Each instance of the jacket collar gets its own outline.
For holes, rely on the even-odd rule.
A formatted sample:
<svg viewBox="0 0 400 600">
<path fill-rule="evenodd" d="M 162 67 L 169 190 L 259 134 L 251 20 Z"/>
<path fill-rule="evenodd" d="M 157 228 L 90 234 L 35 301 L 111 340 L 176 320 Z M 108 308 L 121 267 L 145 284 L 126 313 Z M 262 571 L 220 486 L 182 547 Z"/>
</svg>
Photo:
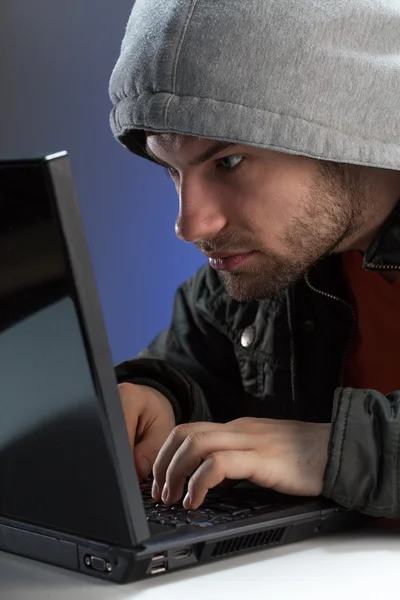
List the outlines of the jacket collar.
<svg viewBox="0 0 400 600">
<path fill-rule="evenodd" d="M 400 270 L 400 201 L 380 229 L 364 255 L 363 267 L 371 271 Z M 343 275 L 342 258 L 341 254 L 331 254 L 320 261 L 309 270 L 308 275 L 310 280 L 315 288 L 327 295 L 339 298 L 350 304 L 351 298 L 347 284 Z"/>
<path fill-rule="evenodd" d="M 363 265 L 365 269 L 373 271 L 392 270 L 400 270 L 400 201 L 380 229 L 365 253 Z"/>
</svg>

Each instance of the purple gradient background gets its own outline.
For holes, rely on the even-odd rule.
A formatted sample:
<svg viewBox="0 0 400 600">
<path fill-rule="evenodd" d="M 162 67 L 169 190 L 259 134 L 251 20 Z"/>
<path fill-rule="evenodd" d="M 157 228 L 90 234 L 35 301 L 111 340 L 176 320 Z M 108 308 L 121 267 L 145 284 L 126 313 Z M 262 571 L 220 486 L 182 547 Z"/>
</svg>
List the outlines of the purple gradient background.
<svg viewBox="0 0 400 600">
<path fill-rule="evenodd" d="M 175 189 L 161 169 L 147 161 L 134 156 L 113 140 L 108 121 L 111 104 L 108 97 L 108 80 L 117 57 L 124 30 L 132 5 L 132 0 L 33 0 L 0 0 L 0 156 L 7 156 L 68 151 L 70 157 L 114 362 L 134 356 L 169 322 L 174 294 L 177 286 L 204 263 L 204 258 L 192 247 L 175 239 L 174 225 L 178 204 Z"/>
</svg>

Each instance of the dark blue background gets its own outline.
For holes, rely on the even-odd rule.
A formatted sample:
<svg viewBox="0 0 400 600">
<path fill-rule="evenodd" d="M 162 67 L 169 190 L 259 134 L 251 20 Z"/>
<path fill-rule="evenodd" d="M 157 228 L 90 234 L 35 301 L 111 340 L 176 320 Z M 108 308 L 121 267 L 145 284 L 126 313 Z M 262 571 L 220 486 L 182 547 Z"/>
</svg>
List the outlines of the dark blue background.
<svg viewBox="0 0 400 600">
<path fill-rule="evenodd" d="M 175 239 L 174 226 L 178 205 L 175 188 L 159 167 L 131 154 L 113 140 L 108 121 L 111 105 L 108 96 L 108 81 L 117 57 L 132 3 L 127 0 L 0 0 L 0 155 L 5 156 L 56 152 L 65 149 L 69 152 L 113 357 L 115 362 L 134 356 L 159 331 L 168 325 L 175 288 L 204 262 L 204 258 L 192 247 Z"/>
</svg>

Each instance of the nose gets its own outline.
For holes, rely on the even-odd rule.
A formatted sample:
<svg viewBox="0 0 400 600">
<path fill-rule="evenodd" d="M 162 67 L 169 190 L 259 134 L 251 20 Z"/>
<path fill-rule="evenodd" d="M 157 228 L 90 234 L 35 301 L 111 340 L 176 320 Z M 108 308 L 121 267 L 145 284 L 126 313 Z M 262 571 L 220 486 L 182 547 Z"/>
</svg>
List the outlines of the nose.
<svg viewBox="0 0 400 600">
<path fill-rule="evenodd" d="M 225 214 L 223 201 L 221 196 L 221 192 L 202 185 L 197 181 L 182 181 L 179 193 L 179 213 L 176 221 L 175 230 L 177 237 L 182 240 L 187 242 L 194 243 L 214 238 L 227 224 L 227 218 Z"/>
</svg>

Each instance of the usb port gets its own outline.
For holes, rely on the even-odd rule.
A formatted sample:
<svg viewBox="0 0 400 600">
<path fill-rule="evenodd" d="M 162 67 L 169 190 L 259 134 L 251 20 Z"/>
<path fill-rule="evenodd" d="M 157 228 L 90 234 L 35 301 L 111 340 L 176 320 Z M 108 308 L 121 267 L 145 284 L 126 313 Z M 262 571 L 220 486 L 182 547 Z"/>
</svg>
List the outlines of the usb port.
<svg viewBox="0 0 400 600">
<path fill-rule="evenodd" d="M 165 553 L 158 553 L 160 554 L 156 554 L 151 558 L 151 562 L 153 563 L 156 563 L 164 560 L 166 556 Z"/>
<path fill-rule="evenodd" d="M 174 559 L 178 560 L 190 557 L 192 552 L 191 548 L 189 547 L 190 548 L 185 548 L 174 551 L 173 551 L 172 555 Z"/>
<path fill-rule="evenodd" d="M 164 573 L 167 571 L 167 564 L 165 563 L 161 563 L 152 567 L 150 571 L 150 575 L 156 575 Z"/>
</svg>

